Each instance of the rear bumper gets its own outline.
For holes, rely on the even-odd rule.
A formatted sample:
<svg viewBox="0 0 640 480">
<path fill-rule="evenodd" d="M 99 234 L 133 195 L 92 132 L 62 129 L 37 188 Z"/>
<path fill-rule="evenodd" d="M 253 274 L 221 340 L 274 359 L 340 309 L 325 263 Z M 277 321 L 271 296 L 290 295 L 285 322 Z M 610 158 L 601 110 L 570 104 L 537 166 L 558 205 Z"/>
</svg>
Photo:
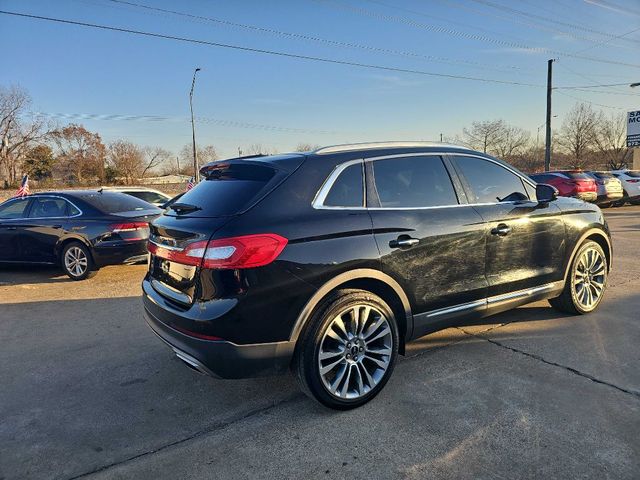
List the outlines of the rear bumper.
<svg viewBox="0 0 640 480">
<path fill-rule="evenodd" d="M 574 197 L 584 201 L 591 202 L 595 202 L 597 199 L 597 193 L 595 192 L 578 192 L 578 193 L 574 195 Z"/>
<path fill-rule="evenodd" d="M 94 261 L 99 266 L 127 263 L 135 263 L 145 261 L 147 257 L 147 240 L 142 241 L 128 242 L 110 242 L 110 245 L 101 245 L 93 247 Z"/>
<path fill-rule="evenodd" d="M 288 371 L 296 342 L 279 342 L 241 345 L 226 341 L 217 341 L 205 340 L 189 336 L 170 327 L 163 323 L 151 312 L 146 303 L 151 301 L 148 296 L 144 295 L 145 308 L 144 312 L 146 322 L 153 332 L 173 350 L 177 357 L 190 366 L 200 372 L 217 378 L 232 379 L 264 376 L 284 373 Z"/>
<path fill-rule="evenodd" d="M 621 199 L 623 196 L 623 192 L 621 191 L 619 192 L 608 192 L 602 195 L 598 195 L 597 202 L 599 203 L 613 201 Z"/>
</svg>

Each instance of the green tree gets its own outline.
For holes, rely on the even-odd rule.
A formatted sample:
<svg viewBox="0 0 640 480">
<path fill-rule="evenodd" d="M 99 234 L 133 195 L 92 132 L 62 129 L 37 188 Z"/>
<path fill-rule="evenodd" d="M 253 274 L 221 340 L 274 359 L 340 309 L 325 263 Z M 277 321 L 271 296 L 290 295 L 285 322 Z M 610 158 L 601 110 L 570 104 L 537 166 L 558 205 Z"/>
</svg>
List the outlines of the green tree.
<svg viewBox="0 0 640 480">
<path fill-rule="evenodd" d="M 55 161 L 52 149 L 46 145 L 37 145 L 29 150 L 26 155 L 23 165 L 25 172 L 35 179 L 40 180 L 51 177 Z"/>
</svg>

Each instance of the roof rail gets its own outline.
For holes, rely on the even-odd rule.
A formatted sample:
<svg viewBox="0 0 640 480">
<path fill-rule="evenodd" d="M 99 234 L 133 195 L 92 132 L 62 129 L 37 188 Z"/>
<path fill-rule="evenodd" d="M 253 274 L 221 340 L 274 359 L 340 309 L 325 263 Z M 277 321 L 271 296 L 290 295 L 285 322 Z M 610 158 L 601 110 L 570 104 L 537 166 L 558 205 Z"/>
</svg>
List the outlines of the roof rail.
<svg viewBox="0 0 640 480">
<path fill-rule="evenodd" d="M 468 147 L 440 142 L 418 141 L 389 141 L 385 142 L 374 142 L 362 143 L 346 144 L 323 147 L 311 152 L 317 154 L 325 154 L 368 149 L 398 148 L 407 147 L 442 147 L 459 148 L 467 150 L 471 150 Z"/>
</svg>

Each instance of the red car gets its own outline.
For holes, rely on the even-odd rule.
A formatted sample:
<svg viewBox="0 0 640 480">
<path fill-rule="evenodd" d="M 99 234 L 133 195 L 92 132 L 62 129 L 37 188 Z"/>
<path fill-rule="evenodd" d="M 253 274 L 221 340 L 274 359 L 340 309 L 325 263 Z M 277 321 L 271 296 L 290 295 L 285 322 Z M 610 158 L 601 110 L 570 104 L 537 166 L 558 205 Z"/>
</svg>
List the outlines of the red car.
<svg viewBox="0 0 640 480">
<path fill-rule="evenodd" d="M 553 185 L 559 192 L 561 196 L 578 198 L 585 201 L 594 202 L 597 200 L 597 184 L 595 180 L 588 175 L 580 171 L 550 171 L 552 172 L 537 173 L 528 176 L 537 183 Z"/>
</svg>

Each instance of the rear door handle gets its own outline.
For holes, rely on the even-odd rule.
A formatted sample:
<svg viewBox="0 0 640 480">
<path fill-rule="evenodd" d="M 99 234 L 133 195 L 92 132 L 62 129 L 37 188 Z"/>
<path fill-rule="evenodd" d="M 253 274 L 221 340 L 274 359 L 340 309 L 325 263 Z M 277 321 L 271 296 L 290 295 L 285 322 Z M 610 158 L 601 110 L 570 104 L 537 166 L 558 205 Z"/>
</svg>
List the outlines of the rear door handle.
<svg viewBox="0 0 640 480">
<path fill-rule="evenodd" d="M 511 227 L 503 223 L 501 223 L 491 230 L 491 234 L 500 236 L 504 236 L 508 235 L 511 231 Z"/>
<path fill-rule="evenodd" d="M 391 240 L 389 243 L 389 248 L 401 248 L 405 249 L 410 248 L 419 243 L 419 239 L 413 238 L 406 235 L 402 235 L 395 240 Z"/>
</svg>

